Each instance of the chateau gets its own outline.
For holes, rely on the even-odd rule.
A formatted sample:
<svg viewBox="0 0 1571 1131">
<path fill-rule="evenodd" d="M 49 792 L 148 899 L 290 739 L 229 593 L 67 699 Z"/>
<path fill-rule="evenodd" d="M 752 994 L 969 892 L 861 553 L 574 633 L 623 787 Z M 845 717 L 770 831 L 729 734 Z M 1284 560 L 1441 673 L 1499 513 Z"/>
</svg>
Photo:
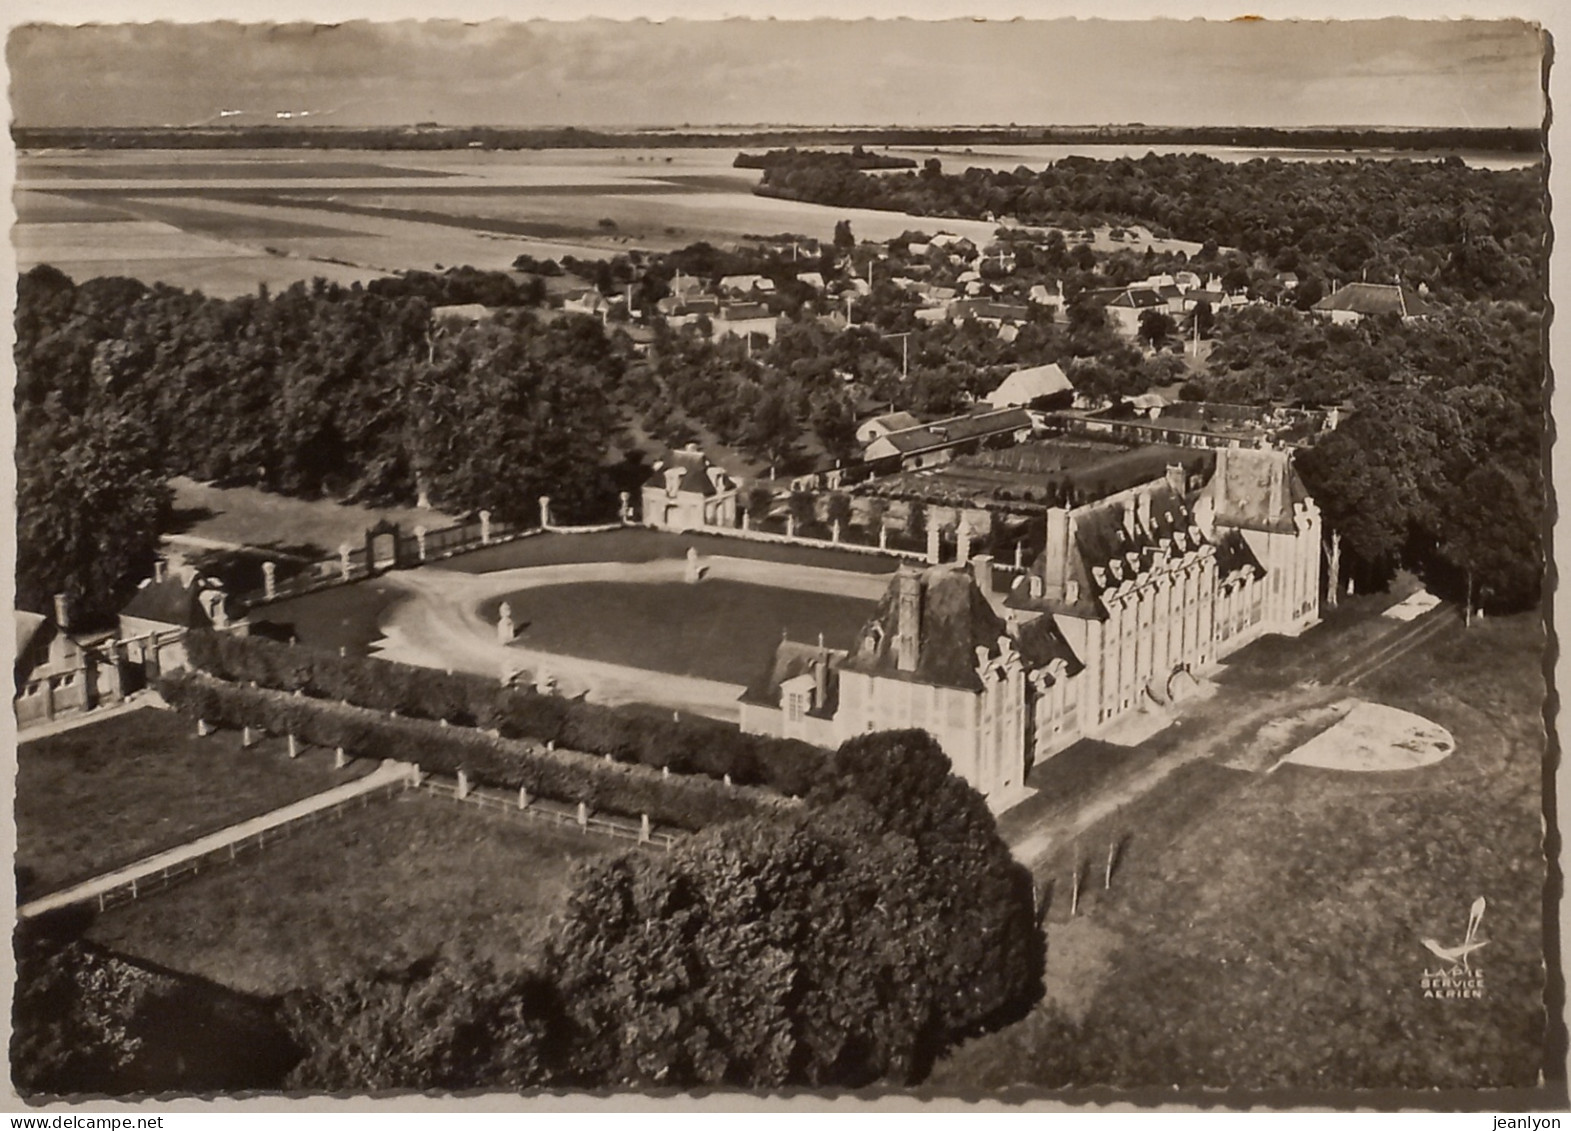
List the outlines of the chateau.
<svg viewBox="0 0 1571 1131">
<path fill-rule="evenodd" d="M 1209 479 L 1187 475 L 1182 465 L 1171 465 L 1163 476 L 1076 506 L 1047 507 L 1045 548 L 1001 590 L 990 557 L 920 568 L 903 565 L 852 649 L 844 651 L 782 640 L 772 666 L 742 696 L 743 731 L 795 737 L 829 747 L 864 731 L 911 726 L 927 729 L 941 742 L 958 772 L 997 805 L 1018 794 L 1032 765 L 1139 712 L 1157 712 L 1196 689 L 1200 677 L 1223 657 L 1264 633 L 1295 635 L 1319 621 L 1321 527 L 1319 511 L 1294 470 L 1287 450 L 1218 449 Z"/>
</svg>

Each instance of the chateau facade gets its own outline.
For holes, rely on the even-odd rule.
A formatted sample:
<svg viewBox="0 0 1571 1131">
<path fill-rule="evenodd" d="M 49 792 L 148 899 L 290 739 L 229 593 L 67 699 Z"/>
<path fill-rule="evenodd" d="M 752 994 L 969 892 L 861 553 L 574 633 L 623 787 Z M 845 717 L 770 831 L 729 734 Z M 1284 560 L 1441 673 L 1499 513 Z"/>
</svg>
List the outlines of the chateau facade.
<svg viewBox="0 0 1571 1131">
<path fill-rule="evenodd" d="M 1196 688 L 1199 678 L 1223 657 L 1264 633 L 1295 635 L 1317 622 L 1319 614 L 1321 520 L 1285 450 L 1223 449 L 1208 482 L 1188 481 L 1183 466 L 1171 466 L 1165 476 L 1081 505 L 1047 509 L 1045 549 L 1004 593 L 993 593 L 991 562 L 900 569 L 852 650 L 840 651 L 782 641 L 772 669 L 742 696 L 743 731 L 793 736 L 829 747 L 865 731 L 915 726 L 938 738 L 958 773 L 1000 806 L 1020 791 L 1031 766 L 1082 738 L 1101 733 L 1137 712 L 1158 712 Z"/>
</svg>

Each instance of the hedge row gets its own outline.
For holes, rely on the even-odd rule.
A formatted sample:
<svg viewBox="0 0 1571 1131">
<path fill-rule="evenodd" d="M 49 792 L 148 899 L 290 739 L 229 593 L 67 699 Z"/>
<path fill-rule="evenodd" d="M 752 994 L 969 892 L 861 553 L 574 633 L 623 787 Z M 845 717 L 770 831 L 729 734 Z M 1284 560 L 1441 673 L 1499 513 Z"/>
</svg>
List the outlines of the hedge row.
<svg viewBox="0 0 1571 1131">
<path fill-rule="evenodd" d="M 221 679 L 329 699 L 420 719 L 443 720 L 455 725 L 500 730 L 505 737 L 531 739 L 679 773 L 698 773 L 743 784 L 763 784 L 791 796 L 804 795 L 816 779 L 824 752 L 805 742 L 739 733 L 734 726 L 708 719 L 678 719 L 647 711 L 565 699 L 466 673 L 450 673 L 372 658 L 342 656 L 326 651 L 283 644 L 260 637 L 208 632 L 191 632 L 185 641 L 190 664 Z"/>
<path fill-rule="evenodd" d="M 291 734 L 308 744 L 342 748 L 358 756 L 411 762 L 430 772 L 453 776 L 462 768 L 475 783 L 510 789 L 526 788 L 530 794 L 634 818 L 647 813 L 652 821 L 694 831 L 725 821 L 782 811 L 789 803 L 772 793 L 744 786 L 727 786 L 703 776 L 663 775 L 655 770 L 497 736 L 474 728 L 448 727 L 426 720 L 388 716 L 371 709 L 224 682 L 199 672 L 183 671 L 164 676 L 159 691 L 170 705 L 192 718 L 230 727 L 250 726 L 275 734 Z"/>
</svg>

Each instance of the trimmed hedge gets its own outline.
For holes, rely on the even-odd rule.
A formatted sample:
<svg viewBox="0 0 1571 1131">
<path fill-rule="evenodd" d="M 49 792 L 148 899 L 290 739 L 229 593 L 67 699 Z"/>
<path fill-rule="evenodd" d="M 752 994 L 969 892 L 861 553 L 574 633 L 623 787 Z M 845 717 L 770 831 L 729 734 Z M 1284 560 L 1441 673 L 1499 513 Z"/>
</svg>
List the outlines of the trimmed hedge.
<svg viewBox="0 0 1571 1131">
<path fill-rule="evenodd" d="M 803 796 L 817 779 L 825 752 L 801 741 L 740 733 L 733 725 L 706 719 L 676 719 L 646 711 L 566 699 L 523 688 L 501 686 L 497 680 L 466 673 L 450 673 L 373 658 L 344 656 L 258 637 L 195 630 L 185 638 L 189 664 L 220 679 L 337 701 L 418 719 L 445 720 L 452 725 L 500 730 L 505 737 L 548 741 L 592 754 L 611 755 L 615 760 L 719 778 L 727 775 L 738 784 L 762 784 L 788 795 Z"/>
<path fill-rule="evenodd" d="M 652 821 L 694 831 L 725 821 L 777 813 L 793 806 L 777 795 L 746 786 L 727 786 L 702 776 L 665 776 L 647 767 L 618 763 L 569 750 L 549 750 L 533 742 L 512 740 L 469 727 L 446 727 L 428 720 L 390 716 L 373 709 L 225 682 L 199 672 L 183 671 L 164 676 L 159 691 L 170 705 L 192 718 L 231 727 L 250 726 L 324 747 L 341 747 L 359 756 L 413 763 L 428 771 L 454 776 L 461 768 L 477 783 L 509 789 L 525 788 L 533 795 L 636 818 L 647 813 Z"/>
</svg>

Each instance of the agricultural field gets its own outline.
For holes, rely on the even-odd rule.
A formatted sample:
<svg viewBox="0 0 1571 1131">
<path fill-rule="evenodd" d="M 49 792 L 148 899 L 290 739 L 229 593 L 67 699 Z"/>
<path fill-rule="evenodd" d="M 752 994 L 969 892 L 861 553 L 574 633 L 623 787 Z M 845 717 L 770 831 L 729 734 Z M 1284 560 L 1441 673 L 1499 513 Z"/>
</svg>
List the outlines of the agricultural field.
<svg viewBox="0 0 1571 1131">
<path fill-rule="evenodd" d="M 78 279 L 114 273 L 229 297 L 320 275 L 345 283 L 398 271 L 464 264 L 505 270 L 517 256 L 605 258 L 635 247 L 666 251 L 701 240 L 726 243 L 748 235 L 793 231 L 827 239 L 838 219 L 850 219 L 858 237 L 884 240 L 896 236 L 915 222 L 896 213 L 834 208 L 752 196 L 758 172 L 731 168 L 735 149 L 713 149 L 419 153 L 305 156 L 246 150 L 217 158 L 199 151 L 23 155 L 18 162 L 19 223 L 14 231 L 20 269 L 47 262 Z M 979 240 L 989 237 L 994 225 L 976 221 L 944 221 L 944 227 Z"/>
<path fill-rule="evenodd" d="M 490 600 L 481 607 L 481 618 L 494 621 L 502 599 L 510 603 L 520 645 L 530 649 L 733 684 L 747 682 L 764 671 L 783 632 L 799 642 L 822 638 L 830 648 L 849 648 L 875 608 L 873 602 L 834 595 L 756 585 L 711 578 L 697 585 L 594 582 L 533 588 Z"/>
<path fill-rule="evenodd" d="M 199 739 L 189 720 L 172 712 L 147 707 L 19 745 L 15 811 L 19 897 L 29 899 L 143 858 L 362 776 L 373 767 L 358 759 L 342 770 L 334 769 L 332 752 L 308 749 L 291 761 L 283 739 L 269 739 L 243 749 L 239 733 L 224 731 Z"/>
<path fill-rule="evenodd" d="M 131 956 L 210 979 L 239 991 L 269 996 L 380 968 L 401 966 L 432 955 L 484 957 L 507 971 L 529 966 L 546 934 L 549 917 L 561 906 L 575 865 L 622 850 L 612 841 L 416 792 L 347 811 L 342 817 L 310 826 L 252 855 L 146 900 L 123 905 L 98 917 L 88 937 Z"/>
<path fill-rule="evenodd" d="M 1543 637 L 1540 618 L 1526 615 L 1484 622 L 1434 638 L 1358 686 L 1359 695 L 1433 719 L 1456 737 L 1456 752 L 1439 763 L 1409 770 L 1361 773 L 1292 765 L 1254 773 L 1227 757 L 1187 764 L 1038 873 L 1050 882 L 1048 997 L 1025 1021 L 962 1047 L 935 1071 L 933 1084 L 986 1088 L 1012 1084 L 1224 1087 L 1259 1090 L 1280 1087 L 1524 1087 L 1534 1085 L 1544 1055 L 1541 804 L 1545 740 L 1541 722 Z M 1481 897 L 1480 948 L 1468 960 L 1478 997 L 1426 997 L 1425 979 L 1454 968 L 1430 949 L 1458 944 Z M 1102 852 L 1118 836 L 1128 837 L 1108 888 Z M 1077 916 L 1069 916 L 1075 869 L 1084 888 Z"/>
</svg>

